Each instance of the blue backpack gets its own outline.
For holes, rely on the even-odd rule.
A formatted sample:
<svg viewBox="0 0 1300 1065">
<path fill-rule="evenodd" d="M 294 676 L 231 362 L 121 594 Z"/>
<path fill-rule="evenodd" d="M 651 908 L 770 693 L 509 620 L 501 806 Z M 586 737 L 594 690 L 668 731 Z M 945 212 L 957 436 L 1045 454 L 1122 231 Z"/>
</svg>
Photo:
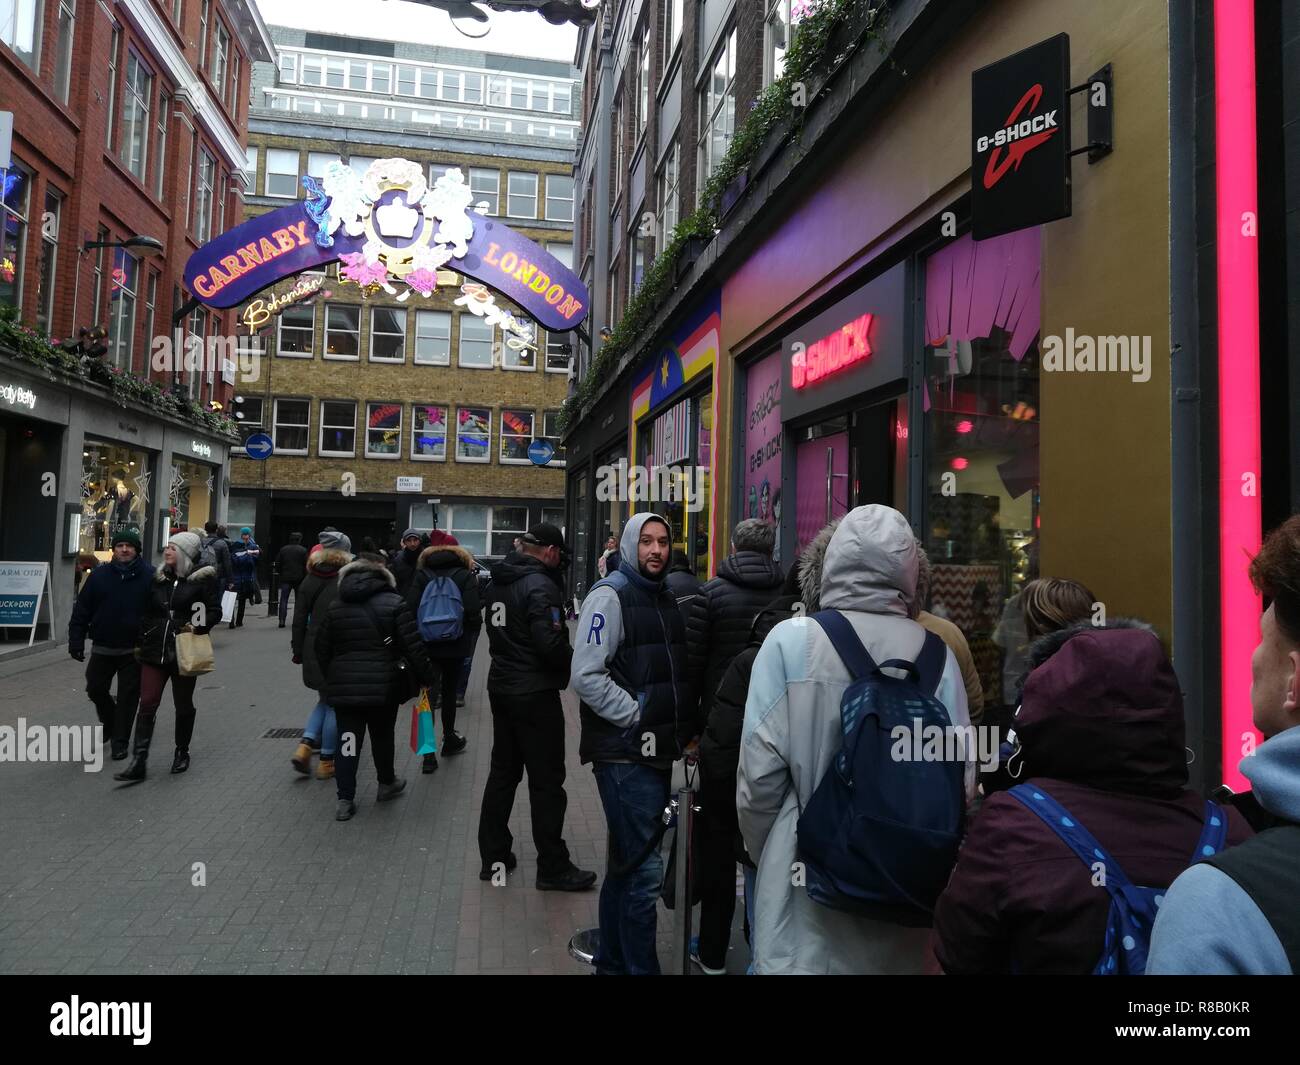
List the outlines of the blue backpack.
<svg viewBox="0 0 1300 1065">
<path fill-rule="evenodd" d="M 846 618 L 837 611 L 821 611 L 811 617 L 824 629 L 853 679 L 841 698 L 842 747 L 802 813 L 797 826 L 798 856 L 804 864 L 808 896 L 823 905 L 914 927 L 929 926 L 937 898 L 946 885 L 955 864 L 965 817 L 964 760 L 902 761 L 893 757 L 893 729 L 951 725 L 948 711 L 935 696 L 948 654 L 942 639 L 929 631 L 915 664 L 892 659 L 877 666 Z M 901 680 L 880 672 L 883 666 L 905 670 L 909 676 Z"/>
<path fill-rule="evenodd" d="M 460 587 L 452 578 L 444 575 L 434 575 L 422 593 L 418 609 L 417 624 L 421 637 L 425 642 L 434 643 L 456 640 L 463 636 L 464 604 Z"/>
<path fill-rule="evenodd" d="M 1130 882 L 1119 865 L 1075 818 L 1038 784 L 1023 783 L 1009 789 L 1009 793 L 1044 821 L 1095 875 L 1099 863 L 1104 874 L 1102 885 L 1111 897 L 1103 951 L 1092 975 L 1141 975 L 1145 972 L 1152 928 L 1166 889 L 1137 886 Z M 1207 800 L 1205 804 L 1205 823 L 1190 865 L 1214 855 L 1223 849 L 1226 841 L 1226 814 L 1215 802 Z"/>
</svg>

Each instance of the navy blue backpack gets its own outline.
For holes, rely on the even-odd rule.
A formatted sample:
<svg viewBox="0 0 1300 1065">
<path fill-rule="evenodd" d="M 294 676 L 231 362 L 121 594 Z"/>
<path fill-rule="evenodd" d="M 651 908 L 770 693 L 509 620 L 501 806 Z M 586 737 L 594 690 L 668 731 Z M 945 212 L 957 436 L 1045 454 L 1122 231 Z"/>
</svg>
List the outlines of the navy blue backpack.
<svg viewBox="0 0 1300 1065">
<path fill-rule="evenodd" d="M 1093 975 L 1144 975 L 1146 967 L 1152 928 L 1166 889 L 1133 885 L 1119 865 L 1075 818 L 1039 785 L 1024 783 L 1009 789 L 1009 793 L 1044 821 L 1093 873 L 1104 872 L 1103 886 L 1110 896 L 1111 901 L 1102 956 L 1093 971 Z M 1204 826 L 1190 865 L 1221 852 L 1226 842 L 1227 818 L 1222 808 L 1212 801 L 1206 800 Z"/>
<path fill-rule="evenodd" d="M 895 758 L 893 730 L 952 725 L 947 709 L 935 696 L 948 654 L 942 639 L 929 631 L 915 664 L 892 659 L 877 666 L 842 613 L 830 610 L 811 615 L 827 634 L 853 679 L 841 699 L 842 748 L 815 790 L 797 825 L 798 857 L 803 862 L 809 898 L 822 905 L 914 927 L 931 925 L 934 905 L 954 867 L 965 823 L 964 760 L 909 761 Z M 896 678 L 881 672 L 883 666 L 907 671 L 907 678 Z"/>
</svg>

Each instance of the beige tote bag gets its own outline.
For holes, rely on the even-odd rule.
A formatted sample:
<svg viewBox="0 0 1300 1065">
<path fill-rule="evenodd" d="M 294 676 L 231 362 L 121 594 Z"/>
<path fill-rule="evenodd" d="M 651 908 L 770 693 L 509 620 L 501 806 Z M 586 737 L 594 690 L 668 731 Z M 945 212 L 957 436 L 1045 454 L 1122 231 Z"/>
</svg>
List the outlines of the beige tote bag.
<svg viewBox="0 0 1300 1065">
<path fill-rule="evenodd" d="M 195 634 L 191 632 L 181 632 L 176 637 L 176 650 L 179 675 L 188 677 L 197 676 L 213 671 L 215 667 L 213 646 L 209 634 Z"/>
</svg>

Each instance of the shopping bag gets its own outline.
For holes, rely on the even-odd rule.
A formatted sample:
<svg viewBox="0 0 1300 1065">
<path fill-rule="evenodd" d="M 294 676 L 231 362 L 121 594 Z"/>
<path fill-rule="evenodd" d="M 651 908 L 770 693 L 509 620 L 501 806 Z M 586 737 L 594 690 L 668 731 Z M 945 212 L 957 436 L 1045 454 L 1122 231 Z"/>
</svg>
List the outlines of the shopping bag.
<svg viewBox="0 0 1300 1065">
<path fill-rule="evenodd" d="M 435 737 L 433 712 L 430 705 L 428 688 L 420 690 L 419 698 L 412 705 L 410 744 L 412 752 L 418 755 L 435 754 L 437 749 Z"/>
<path fill-rule="evenodd" d="M 189 677 L 198 676 L 212 671 L 215 667 L 213 646 L 210 637 L 206 634 L 201 635 L 183 631 L 176 636 L 176 652 L 179 675 Z"/>
<path fill-rule="evenodd" d="M 237 592 L 233 590 L 228 590 L 223 593 L 221 604 L 222 608 L 222 623 L 230 623 L 234 618 L 238 599 Z"/>
</svg>

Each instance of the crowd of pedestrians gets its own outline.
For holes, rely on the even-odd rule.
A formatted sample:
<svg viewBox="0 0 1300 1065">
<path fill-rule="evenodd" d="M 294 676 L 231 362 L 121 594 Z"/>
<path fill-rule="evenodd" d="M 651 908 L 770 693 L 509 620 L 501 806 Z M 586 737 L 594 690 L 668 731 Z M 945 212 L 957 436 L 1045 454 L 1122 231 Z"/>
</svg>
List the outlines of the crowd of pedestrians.
<svg viewBox="0 0 1300 1065">
<path fill-rule="evenodd" d="M 274 556 L 280 628 L 292 609 L 291 650 L 311 704 L 292 768 L 335 783 L 337 821 L 358 814 L 358 762 L 368 739 L 382 804 L 404 793 L 395 765 L 397 711 L 422 693 L 440 711 L 439 754 L 454 757 L 469 745 L 455 727 L 480 632 L 487 628 L 492 748 L 477 830 L 482 880 L 503 885 L 518 863 L 508 819 L 526 774 L 539 890 L 584 891 L 599 877 L 573 863 L 564 835 L 567 805 L 564 689 L 578 696 L 579 761 L 592 767 L 610 842 L 600 886 L 598 974 L 658 974 L 657 913 L 665 878 L 662 842 L 675 762 L 698 774 L 699 812 L 691 861 L 701 913 L 690 957 L 703 974 L 725 974 L 741 870 L 750 973 L 764 974 L 899 973 L 1300 973 L 1300 598 L 1300 514 L 1270 533 L 1249 570 L 1266 607 L 1252 664 L 1254 724 L 1265 740 L 1240 763 L 1253 791 L 1202 796 L 1190 788 L 1181 686 L 1161 635 L 1142 620 L 1110 617 L 1085 585 L 1063 577 L 1030 580 L 1005 608 L 997 639 L 1017 664 L 1004 705 L 988 706 L 969 643 L 957 625 L 929 609 L 930 564 L 906 517 L 886 505 L 856 507 L 813 537 L 787 572 L 774 559 L 775 527 L 754 518 L 738 523 L 715 577 L 701 584 L 665 516 L 639 512 L 606 545 L 572 633 L 564 577 L 570 555 L 562 529 L 536 525 L 490 568 L 444 531 L 407 529 L 390 555 L 326 527 L 309 552 L 296 532 Z M 225 619 L 235 629 L 258 591 L 259 547 L 247 527 L 232 542 L 214 523 L 171 537 L 158 570 L 141 559 L 139 534 L 123 531 L 80 590 L 69 628 L 69 653 L 86 666 L 86 687 L 126 783 L 144 780 L 161 700 L 169 684 L 175 708 L 174 774 L 188 770 L 206 633 Z M 911 743 L 923 723 L 940 740 Z M 437 755 L 425 754 L 421 772 L 437 770 Z"/>
</svg>

